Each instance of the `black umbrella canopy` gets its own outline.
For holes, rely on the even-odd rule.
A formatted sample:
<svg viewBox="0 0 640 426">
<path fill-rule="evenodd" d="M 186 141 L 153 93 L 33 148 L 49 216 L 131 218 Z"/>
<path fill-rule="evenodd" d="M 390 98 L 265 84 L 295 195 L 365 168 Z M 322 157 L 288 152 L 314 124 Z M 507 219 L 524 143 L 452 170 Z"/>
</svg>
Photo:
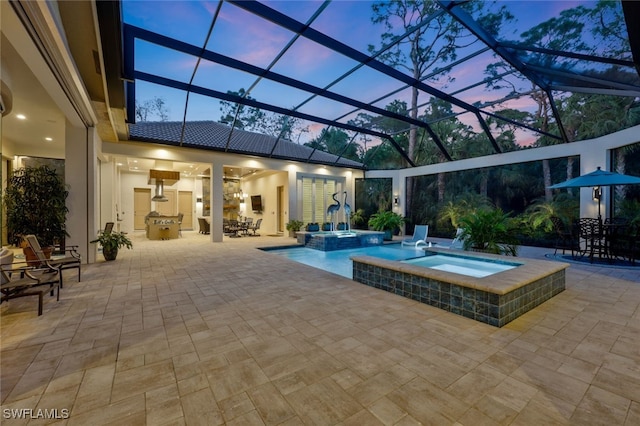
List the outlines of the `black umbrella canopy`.
<svg viewBox="0 0 640 426">
<path fill-rule="evenodd" d="M 594 171 L 580 176 L 551 186 L 548 188 L 555 189 L 567 188 L 588 187 L 608 186 L 619 185 L 640 184 L 640 177 L 637 177 L 603 170 L 599 167 Z"/>
</svg>

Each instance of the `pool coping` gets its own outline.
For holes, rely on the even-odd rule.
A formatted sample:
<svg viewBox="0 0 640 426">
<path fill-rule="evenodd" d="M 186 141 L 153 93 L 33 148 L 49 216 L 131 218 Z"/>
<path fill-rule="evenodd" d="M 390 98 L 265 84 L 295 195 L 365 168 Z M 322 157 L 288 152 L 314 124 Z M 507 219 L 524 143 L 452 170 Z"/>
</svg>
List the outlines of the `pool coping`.
<svg viewBox="0 0 640 426">
<path fill-rule="evenodd" d="M 539 280 L 548 275 L 567 269 L 570 265 L 569 263 L 506 256 L 477 252 L 470 252 L 432 247 L 422 249 L 425 251 L 442 254 L 454 255 L 460 257 L 465 257 L 465 252 L 471 258 L 482 258 L 494 261 L 520 264 L 517 268 L 499 272 L 485 277 L 472 277 L 451 272 L 432 269 L 392 260 L 388 260 L 376 257 L 363 255 L 349 256 L 354 261 L 426 278 L 441 280 L 457 285 L 500 295 L 504 295 L 526 285 Z"/>
</svg>

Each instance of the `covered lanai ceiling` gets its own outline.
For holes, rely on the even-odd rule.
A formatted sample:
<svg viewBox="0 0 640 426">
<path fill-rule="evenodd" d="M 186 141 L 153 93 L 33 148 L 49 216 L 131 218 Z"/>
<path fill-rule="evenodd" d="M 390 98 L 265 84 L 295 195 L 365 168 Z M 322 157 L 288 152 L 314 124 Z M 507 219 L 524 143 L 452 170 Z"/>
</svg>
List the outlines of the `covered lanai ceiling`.
<svg viewBox="0 0 640 426">
<path fill-rule="evenodd" d="M 619 116 L 609 118 L 604 110 L 602 120 L 616 121 L 612 131 L 640 123 L 639 39 L 630 36 L 625 22 L 639 22 L 637 2 L 548 1 L 521 1 L 474 2 L 442 0 L 430 2 L 306 1 L 145 2 L 122 0 L 122 67 L 126 84 L 128 120 L 138 140 L 151 140 L 136 123 L 136 106 L 146 105 L 146 121 L 161 120 L 177 129 L 171 144 L 234 152 L 228 143 L 210 143 L 202 137 L 185 141 L 192 123 L 208 121 L 271 135 L 255 153 L 262 156 L 287 155 L 281 144 L 309 144 L 307 161 L 316 162 L 318 149 L 335 155 L 320 161 L 353 167 L 352 159 L 370 168 L 399 168 L 515 150 L 543 144 L 566 143 L 591 137 L 592 131 L 583 129 L 588 106 L 613 104 L 611 111 Z M 161 100 L 160 116 L 154 116 L 152 101 Z M 617 108 L 630 117 L 620 117 Z"/>
</svg>

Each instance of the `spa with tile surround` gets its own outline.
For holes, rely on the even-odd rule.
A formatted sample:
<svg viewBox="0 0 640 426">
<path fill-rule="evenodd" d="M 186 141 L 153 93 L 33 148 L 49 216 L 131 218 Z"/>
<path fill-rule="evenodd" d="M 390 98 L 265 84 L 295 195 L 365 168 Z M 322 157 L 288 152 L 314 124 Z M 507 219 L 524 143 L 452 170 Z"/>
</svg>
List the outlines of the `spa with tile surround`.
<svg viewBox="0 0 640 426">
<path fill-rule="evenodd" d="M 406 262 L 387 260 L 369 256 L 353 256 L 353 279 L 358 282 L 390 292 L 494 326 L 501 327 L 561 292 L 565 289 L 565 270 L 569 265 L 564 263 L 518 258 L 511 258 L 495 255 L 463 252 L 458 255 L 444 249 L 429 248 L 425 250 L 427 254 L 442 254 L 453 257 L 516 266 L 509 269 L 482 277 L 475 277 L 445 270 L 434 269 Z"/>
<path fill-rule="evenodd" d="M 297 239 L 298 243 L 310 248 L 323 251 L 331 251 L 373 246 L 378 246 L 383 244 L 384 232 L 363 230 L 355 231 L 319 231 L 313 232 L 303 231 L 297 232 Z"/>
</svg>

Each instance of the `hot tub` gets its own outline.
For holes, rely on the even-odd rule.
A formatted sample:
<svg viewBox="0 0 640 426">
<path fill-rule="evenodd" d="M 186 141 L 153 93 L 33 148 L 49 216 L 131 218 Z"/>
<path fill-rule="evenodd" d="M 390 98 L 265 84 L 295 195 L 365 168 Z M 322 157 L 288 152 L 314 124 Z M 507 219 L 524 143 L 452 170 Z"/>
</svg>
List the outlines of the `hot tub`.
<svg viewBox="0 0 640 426">
<path fill-rule="evenodd" d="M 346 230 L 342 231 L 317 231 L 313 232 L 303 231 L 297 232 L 297 242 L 307 247 L 318 250 L 325 251 L 331 251 L 381 245 L 383 244 L 384 232 L 363 230 L 353 230 L 349 231 Z"/>
<path fill-rule="evenodd" d="M 521 265 L 520 263 L 473 258 L 469 256 L 465 256 L 449 254 L 438 254 L 430 251 L 425 257 L 415 258 L 401 261 L 418 266 L 460 274 L 478 278 L 484 277 L 515 268 Z"/>
<path fill-rule="evenodd" d="M 366 256 L 353 256 L 353 280 L 377 288 L 387 291 L 494 326 L 501 327 L 561 292 L 565 289 L 565 269 L 570 265 L 566 263 L 466 252 L 451 251 L 444 249 L 430 248 L 425 250 L 427 257 L 398 261 L 389 260 Z M 482 271 L 479 276 L 473 276 L 472 272 L 479 269 L 476 263 L 484 264 L 487 269 L 500 269 L 488 273 Z M 440 257 L 435 269 L 421 264 L 432 262 L 436 255 Z"/>
</svg>

